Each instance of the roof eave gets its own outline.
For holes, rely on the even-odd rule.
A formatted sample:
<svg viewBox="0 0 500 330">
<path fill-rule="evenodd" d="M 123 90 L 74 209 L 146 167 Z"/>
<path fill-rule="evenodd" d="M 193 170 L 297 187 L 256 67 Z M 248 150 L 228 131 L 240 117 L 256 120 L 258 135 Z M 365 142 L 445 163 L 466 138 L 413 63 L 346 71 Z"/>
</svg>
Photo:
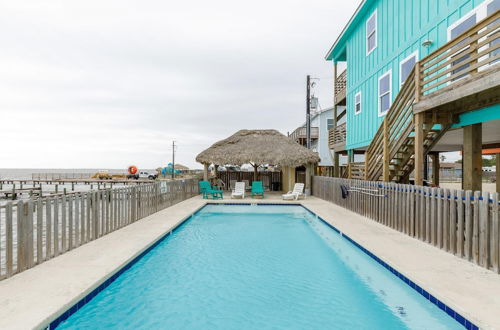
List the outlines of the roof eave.
<svg viewBox="0 0 500 330">
<path fill-rule="evenodd" d="M 342 49 L 345 48 L 345 44 L 343 44 L 343 38 L 350 27 L 352 23 L 356 17 L 361 11 L 362 8 L 366 5 L 368 1 L 366 0 L 362 0 L 362 1 L 348 22 L 344 27 L 342 31 L 334 43 L 330 48 L 325 57 L 325 60 L 329 61 L 331 60 L 335 60 L 333 55 L 336 48 L 340 45 L 342 45 Z M 342 52 L 338 52 L 336 53 L 340 53 Z"/>
</svg>

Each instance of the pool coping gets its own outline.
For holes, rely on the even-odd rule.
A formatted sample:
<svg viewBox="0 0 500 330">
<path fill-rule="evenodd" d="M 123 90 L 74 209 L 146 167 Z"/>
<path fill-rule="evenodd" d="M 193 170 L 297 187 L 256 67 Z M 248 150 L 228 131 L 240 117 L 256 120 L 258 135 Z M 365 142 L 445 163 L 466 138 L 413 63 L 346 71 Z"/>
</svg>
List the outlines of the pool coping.
<svg viewBox="0 0 500 330">
<path fill-rule="evenodd" d="M 0 291 L 7 288 L 5 298 L 0 300 L 0 307 L 6 306 L 2 316 L 5 329 L 22 329 L 29 328 L 44 329 L 66 314 L 66 318 L 88 301 L 120 275 L 134 263 L 187 221 L 190 217 L 208 204 L 221 204 L 246 205 L 253 204 L 276 205 L 299 205 L 305 208 L 377 261 L 419 293 L 433 303 L 439 301 L 446 307 L 460 316 L 468 319 L 471 325 L 487 329 L 494 328 L 500 324 L 493 315 L 492 307 L 500 306 L 500 300 L 484 296 L 485 290 L 495 289 L 499 286 L 496 281 L 498 275 L 487 271 L 452 255 L 433 248 L 426 244 L 331 203 L 313 197 L 297 201 L 281 201 L 280 196 L 268 198 L 267 199 L 238 201 L 224 200 L 204 200 L 199 197 L 194 197 L 136 222 L 142 224 L 137 228 L 149 228 L 151 222 L 154 227 L 148 234 L 133 238 L 135 245 L 125 251 L 129 255 L 122 253 L 119 260 L 103 269 L 102 265 L 110 256 L 97 260 L 89 260 L 87 252 L 97 247 L 86 247 L 116 233 L 122 232 L 107 242 L 108 245 L 131 233 L 125 231 L 128 226 L 31 269 L 0 282 Z M 442 275 L 443 269 L 426 269 L 423 274 L 421 268 L 410 267 L 395 254 L 385 253 L 388 247 L 375 244 L 380 237 L 376 235 L 363 236 L 367 230 L 374 230 L 395 238 L 388 243 L 395 245 L 406 243 L 427 251 L 419 252 L 421 259 L 428 257 L 429 252 L 441 254 L 435 257 L 437 261 L 446 263 L 448 268 L 458 267 L 461 277 L 469 276 L 474 280 L 485 280 L 478 294 L 471 290 L 471 282 L 467 283 L 466 291 L 473 299 L 463 297 L 461 288 L 450 289 L 447 280 L 457 281 L 451 274 Z M 93 273 L 85 272 L 84 284 L 74 285 L 75 278 L 66 279 L 64 290 L 55 292 L 49 303 L 41 305 L 35 296 L 47 293 L 47 289 L 39 289 L 39 284 L 30 284 L 29 281 L 41 281 L 49 286 L 55 284 L 45 279 L 60 267 L 72 268 L 82 255 L 86 261 L 85 267 L 101 267 Z M 35 292 L 31 295 L 26 296 L 24 283 Z M 381 258 L 363 247 L 364 244 L 375 251 Z M 403 269 L 408 276 L 395 269 Z M 432 288 L 429 292 L 421 287 Z M 49 267 L 43 266 L 50 263 L 54 263 Z M 67 275 L 64 271 L 58 275 Z"/>
<path fill-rule="evenodd" d="M 301 207 L 309 212 L 326 225 L 374 260 L 388 270 L 398 278 L 430 302 L 446 313 L 465 328 L 474 330 L 479 329 L 479 327 L 417 284 L 368 250 L 344 233 L 301 203 L 266 203 L 259 202 L 255 203 L 235 202 L 208 202 L 199 207 L 190 215 L 185 217 L 173 227 L 170 231 L 165 233 L 156 240 L 150 243 L 145 249 L 134 256 L 124 265 L 106 279 L 102 281 L 99 285 L 74 304 L 54 320 L 46 327 L 49 329 L 55 329 L 62 322 L 78 311 L 82 307 L 93 299 L 96 295 L 107 287 L 121 275 L 135 264 L 144 256 L 166 239 L 175 231 L 179 229 L 188 222 L 191 218 L 208 205 L 227 205 L 242 206 L 255 205 L 278 206 L 292 206 Z"/>
</svg>

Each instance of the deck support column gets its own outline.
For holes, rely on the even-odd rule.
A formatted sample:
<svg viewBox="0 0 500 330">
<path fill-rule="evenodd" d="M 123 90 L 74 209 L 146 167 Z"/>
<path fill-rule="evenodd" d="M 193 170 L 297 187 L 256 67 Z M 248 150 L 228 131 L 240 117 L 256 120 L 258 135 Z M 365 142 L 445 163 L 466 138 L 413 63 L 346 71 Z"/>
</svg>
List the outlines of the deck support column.
<svg viewBox="0 0 500 330">
<path fill-rule="evenodd" d="M 336 177 L 340 177 L 339 159 L 339 153 L 335 151 L 333 153 L 333 167 L 334 165 L 333 172 L 333 176 Z"/>
<path fill-rule="evenodd" d="M 430 154 L 432 165 L 432 181 L 435 186 L 439 186 L 440 177 L 439 179 L 440 166 L 439 153 L 440 152 L 432 152 Z"/>
<path fill-rule="evenodd" d="M 414 115 L 415 125 L 414 155 L 415 157 L 415 165 L 414 169 L 415 173 L 415 185 L 423 185 L 424 160 L 425 155 L 424 154 L 424 148 L 423 144 L 424 138 L 424 113 L 419 113 Z"/>
<path fill-rule="evenodd" d="M 463 127 L 463 190 L 482 191 L 482 123 L 470 125 Z"/>
<path fill-rule="evenodd" d="M 500 193 L 500 153 L 497 153 L 496 156 L 496 192 L 499 193 Z"/>
<path fill-rule="evenodd" d="M 208 169 L 209 165 L 206 163 L 204 163 L 204 167 L 203 176 L 204 181 L 208 181 Z"/>
<path fill-rule="evenodd" d="M 389 147 L 388 130 L 388 126 L 387 121 L 388 120 L 384 119 L 383 124 L 383 165 L 382 163 L 383 169 L 383 177 L 382 181 L 387 182 L 388 182 L 390 177 L 389 168 L 390 159 L 389 158 Z"/>
<path fill-rule="evenodd" d="M 350 149 L 352 150 L 348 150 L 348 162 L 347 167 L 348 175 L 348 179 L 350 179 L 352 178 L 352 174 L 351 163 L 355 162 L 354 161 L 354 149 Z"/>
</svg>

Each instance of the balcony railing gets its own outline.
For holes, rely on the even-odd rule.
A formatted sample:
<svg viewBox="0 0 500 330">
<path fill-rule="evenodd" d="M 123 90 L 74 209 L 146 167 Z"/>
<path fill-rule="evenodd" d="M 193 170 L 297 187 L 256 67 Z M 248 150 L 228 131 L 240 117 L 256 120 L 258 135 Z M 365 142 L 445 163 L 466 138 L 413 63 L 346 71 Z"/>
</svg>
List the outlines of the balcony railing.
<svg viewBox="0 0 500 330">
<path fill-rule="evenodd" d="M 306 131 L 306 127 L 299 127 L 290 134 L 289 137 L 299 143 L 302 142 L 299 140 L 303 139 L 307 139 Z M 319 137 L 319 128 L 317 127 L 311 127 L 311 139 L 318 139 Z"/>
<path fill-rule="evenodd" d="M 335 147 L 338 147 L 346 142 L 346 123 L 344 122 L 336 127 L 329 130 L 329 145 L 330 149 L 335 149 Z"/>
<path fill-rule="evenodd" d="M 419 91 L 422 97 L 432 94 L 443 88 L 456 83 L 467 77 L 471 78 L 482 73 L 489 73 L 485 71 L 496 69 L 493 65 L 498 64 L 500 60 L 500 10 L 483 20 L 420 61 L 418 74 L 419 82 Z"/>
<path fill-rule="evenodd" d="M 334 90 L 335 98 L 335 104 L 340 104 L 343 100 L 345 104 L 346 93 L 347 79 L 347 70 L 345 70 L 336 78 Z"/>
</svg>

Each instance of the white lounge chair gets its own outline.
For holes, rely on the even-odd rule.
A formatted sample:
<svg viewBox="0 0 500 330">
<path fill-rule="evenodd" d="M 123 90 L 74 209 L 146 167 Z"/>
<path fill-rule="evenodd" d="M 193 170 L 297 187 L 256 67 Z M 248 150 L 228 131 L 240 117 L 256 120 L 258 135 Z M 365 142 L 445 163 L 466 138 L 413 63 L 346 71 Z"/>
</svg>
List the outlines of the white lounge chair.
<svg viewBox="0 0 500 330">
<path fill-rule="evenodd" d="M 240 198 L 244 199 L 245 197 L 245 183 L 243 182 L 236 182 L 233 190 L 231 196 L 231 198 Z"/>
<path fill-rule="evenodd" d="M 304 184 L 302 183 L 295 183 L 293 191 L 289 191 L 288 193 L 282 195 L 282 198 L 285 200 L 293 200 L 293 199 L 297 200 L 300 198 L 305 198 L 305 194 L 303 192 L 304 188 Z"/>
</svg>

